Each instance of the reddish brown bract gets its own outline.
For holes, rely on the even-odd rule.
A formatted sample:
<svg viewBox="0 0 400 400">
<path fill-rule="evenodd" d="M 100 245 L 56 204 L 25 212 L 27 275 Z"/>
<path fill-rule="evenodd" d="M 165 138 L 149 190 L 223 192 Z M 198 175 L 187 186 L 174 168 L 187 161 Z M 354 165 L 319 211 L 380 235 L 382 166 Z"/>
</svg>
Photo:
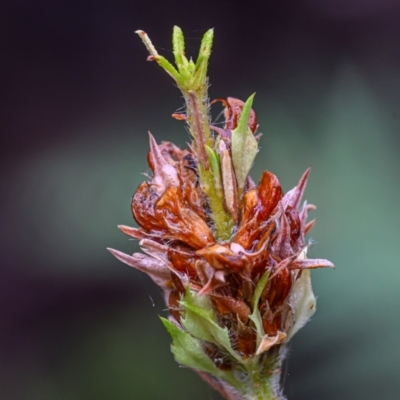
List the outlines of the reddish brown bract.
<svg viewBox="0 0 400 400">
<path fill-rule="evenodd" d="M 242 198 L 233 198 L 225 203 L 235 222 L 230 240 L 223 242 L 216 240 L 207 200 L 198 183 L 198 155 L 191 150 L 182 150 L 170 143 L 164 142 L 158 146 L 150 135 L 149 165 L 153 172 L 153 177 L 140 185 L 132 199 L 132 213 L 141 229 L 121 227 L 124 232 L 141 240 L 140 244 L 147 256 L 133 257 L 112 251 L 120 260 L 147 273 L 149 265 L 154 265 L 154 274 L 148 273 L 163 289 L 172 317 L 180 327 L 183 310 L 179 304 L 187 288 L 210 299 L 216 313 L 220 326 L 228 329 L 233 349 L 245 359 L 282 343 L 293 323 L 293 311 L 288 301 L 292 287 L 304 269 L 334 266 L 329 261 L 305 259 L 305 235 L 311 229 L 313 222 L 307 224 L 307 212 L 314 207 L 305 203 L 300 209 L 300 203 L 310 170 L 304 173 L 297 186 L 284 195 L 278 179 L 275 175 L 265 170 L 256 187 L 249 176 Z M 236 128 L 244 103 L 238 99 L 228 98 L 222 101 L 225 107 L 225 130 L 215 129 L 221 136 L 224 154 L 229 157 L 229 136 L 225 133 Z M 254 289 L 257 283 L 266 271 L 270 271 L 270 278 L 262 292 L 257 306 L 261 316 L 263 328 L 267 336 L 261 347 L 257 351 L 255 323 L 252 318 Z M 220 350 L 210 343 L 204 343 L 204 349 L 217 367 L 225 370 L 231 367 L 230 362 L 223 362 Z M 248 126 L 254 133 L 257 126 L 255 114 L 252 110 Z M 234 175 L 229 186 L 236 186 Z"/>
<path fill-rule="evenodd" d="M 217 102 L 221 102 L 225 107 L 224 111 L 225 123 L 224 129 L 234 130 L 238 125 L 239 119 L 243 109 L 244 103 L 243 101 L 232 97 L 229 97 L 226 99 L 219 98 L 212 101 L 211 104 L 213 104 Z M 248 124 L 252 132 L 255 133 L 257 129 L 257 119 L 254 110 L 251 110 L 250 116 Z"/>
</svg>

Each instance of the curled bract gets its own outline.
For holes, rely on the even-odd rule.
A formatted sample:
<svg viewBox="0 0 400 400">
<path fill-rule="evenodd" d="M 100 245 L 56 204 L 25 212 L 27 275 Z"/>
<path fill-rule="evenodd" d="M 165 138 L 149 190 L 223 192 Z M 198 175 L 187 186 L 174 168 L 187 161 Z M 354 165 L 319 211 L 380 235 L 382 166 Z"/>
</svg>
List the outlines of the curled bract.
<svg viewBox="0 0 400 400">
<path fill-rule="evenodd" d="M 140 228 L 121 227 L 123 232 L 140 240 L 140 244 L 146 255 L 136 254 L 129 256 L 114 250 L 109 250 L 121 261 L 148 274 L 165 292 L 174 326 L 168 325 L 170 332 L 180 329 L 192 336 L 193 343 L 198 343 L 215 367 L 224 371 L 231 370 L 238 361 L 260 356 L 287 342 L 311 317 L 315 309 L 315 298 L 312 292 L 309 269 L 334 266 L 327 260 L 306 258 L 307 244 L 304 237 L 311 228 L 306 216 L 315 206 L 301 202 L 310 170 L 306 171 L 292 190 L 284 194 L 278 179 L 272 172 L 264 171 L 257 185 L 251 184 L 244 186 L 241 195 L 238 190 L 237 172 L 231 160 L 233 148 L 231 141 L 223 137 L 219 139 L 219 157 L 215 159 L 214 173 L 220 173 L 221 188 L 226 192 L 224 207 L 233 215 L 235 223 L 229 241 L 221 241 L 216 237 L 206 198 L 199 187 L 198 155 L 193 149 L 182 150 L 167 142 L 158 145 L 150 134 L 149 164 L 153 174 L 151 178 L 140 185 L 132 199 L 132 213 Z M 237 127 L 241 118 L 235 114 L 244 107 L 236 102 L 226 114 L 226 130 Z M 217 359 L 222 356 L 231 361 L 220 364 Z M 185 363 L 183 355 L 178 355 L 180 362 Z M 252 125 L 256 116 L 252 110 Z M 186 364 L 194 368 L 192 360 Z M 207 371 L 198 364 L 198 370 Z"/>
</svg>

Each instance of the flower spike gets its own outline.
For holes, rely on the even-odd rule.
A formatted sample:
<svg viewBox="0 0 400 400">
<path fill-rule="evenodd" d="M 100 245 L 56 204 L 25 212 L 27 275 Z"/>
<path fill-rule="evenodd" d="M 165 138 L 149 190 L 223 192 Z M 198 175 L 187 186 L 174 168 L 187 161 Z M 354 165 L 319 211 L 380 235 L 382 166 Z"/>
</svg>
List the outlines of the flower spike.
<svg viewBox="0 0 400 400">
<path fill-rule="evenodd" d="M 227 400 L 284 400 L 280 376 L 288 342 L 307 322 L 315 312 L 316 301 L 311 284 L 311 269 L 332 268 L 333 264 L 328 260 L 307 258 L 306 236 L 316 221 L 307 222 L 308 213 L 316 207 L 306 202 L 300 207 L 310 171 L 306 169 L 296 187 L 284 194 L 278 179 L 273 173 L 264 170 L 257 185 L 249 174 L 258 150 L 257 119 L 253 107 L 254 94 L 245 102 L 231 97 L 215 100 L 223 103 L 225 120 L 223 127 L 210 126 L 207 68 L 214 36 L 212 28 L 204 35 L 196 61 L 186 57 L 184 36 L 180 27 L 174 27 L 172 42 L 175 66 L 159 54 L 144 31 L 137 31 L 150 54 L 148 59 L 157 62 L 175 81 L 186 102 L 186 113 L 172 115 L 187 124 L 192 140 L 188 149 L 181 149 L 169 142 L 158 144 L 149 132 L 150 150 L 147 159 L 153 174 L 137 188 L 130 207 L 139 229 L 122 225 L 118 228 L 125 234 L 138 240 L 142 253 L 127 255 L 117 250 L 107 249 L 120 261 L 147 274 L 163 290 L 170 316 L 161 320 L 172 339 L 172 351 L 178 363 L 195 371 Z"/>
</svg>

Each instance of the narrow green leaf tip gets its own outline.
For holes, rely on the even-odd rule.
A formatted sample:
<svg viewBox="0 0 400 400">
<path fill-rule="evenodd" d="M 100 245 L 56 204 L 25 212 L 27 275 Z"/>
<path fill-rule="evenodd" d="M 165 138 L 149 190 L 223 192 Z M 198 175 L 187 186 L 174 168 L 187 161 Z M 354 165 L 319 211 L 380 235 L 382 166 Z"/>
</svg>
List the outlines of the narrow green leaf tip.
<svg viewBox="0 0 400 400">
<path fill-rule="evenodd" d="M 181 330 L 173 323 L 167 319 L 160 317 L 162 322 L 170 335 L 171 335 L 173 342 L 172 347 L 172 351 L 177 362 L 187 367 L 215 374 L 216 368 L 210 358 L 205 354 L 200 341 L 192 336 L 188 333 Z"/>
<path fill-rule="evenodd" d="M 268 269 L 258 281 L 253 294 L 252 302 L 253 310 L 250 318 L 254 323 L 256 327 L 257 335 L 257 344 L 258 346 L 264 334 L 264 330 L 260 313 L 258 307 L 258 303 L 262 293 L 267 283 L 270 273 Z"/>
<path fill-rule="evenodd" d="M 243 107 L 241 115 L 238 124 L 237 128 L 234 130 L 241 132 L 247 132 L 248 128 L 248 123 L 253 102 L 255 94 L 254 92 L 246 101 Z"/>
<path fill-rule="evenodd" d="M 234 166 L 239 192 L 241 194 L 244 188 L 246 180 L 258 151 L 258 143 L 248 125 L 250 114 L 252 109 L 252 105 L 255 94 L 254 92 L 245 103 L 242 110 L 238 125 L 232 132 L 232 161 Z"/>
<path fill-rule="evenodd" d="M 187 331 L 197 338 L 213 343 L 219 347 L 222 350 L 230 354 L 237 360 L 241 360 L 241 357 L 233 349 L 230 342 L 229 333 L 227 328 L 222 328 L 217 322 L 216 316 L 209 299 L 205 296 L 201 296 L 187 289 L 184 300 L 181 304 L 185 310 L 185 318 L 182 319 L 182 323 Z"/>
<path fill-rule="evenodd" d="M 198 64 L 204 59 L 208 60 L 210 56 L 213 42 L 214 34 L 214 29 L 212 28 L 207 31 L 203 36 L 200 47 L 198 57 L 196 62 L 196 66 L 198 69 L 199 65 Z"/>
<path fill-rule="evenodd" d="M 185 45 L 184 36 L 182 30 L 178 27 L 174 25 L 172 40 L 173 49 L 173 53 L 175 58 L 175 62 L 180 74 L 182 79 L 185 80 L 190 79 L 191 74 L 188 67 L 189 63 L 185 55 Z"/>
<path fill-rule="evenodd" d="M 220 163 L 218 155 L 208 146 L 206 144 L 205 147 L 208 158 L 214 178 L 215 186 L 218 189 L 222 189 L 221 178 Z"/>
<path fill-rule="evenodd" d="M 180 329 L 172 322 L 165 318 L 160 317 L 161 321 L 171 337 L 173 342 L 171 348 L 177 362 L 182 365 L 193 369 L 206 372 L 223 379 L 237 389 L 241 389 L 241 383 L 235 377 L 232 371 L 224 371 L 216 367 L 210 358 L 204 351 L 200 340 L 192 336 L 191 334 Z"/>
<path fill-rule="evenodd" d="M 214 30 L 210 29 L 203 36 L 199 52 L 198 57 L 196 61 L 196 71 L 194 76 L 192 85 L 195 91 L 203 88 L 206 84 L 208 63 L 211 52 L 213 41 L 214 34 Z"/>
</svg>

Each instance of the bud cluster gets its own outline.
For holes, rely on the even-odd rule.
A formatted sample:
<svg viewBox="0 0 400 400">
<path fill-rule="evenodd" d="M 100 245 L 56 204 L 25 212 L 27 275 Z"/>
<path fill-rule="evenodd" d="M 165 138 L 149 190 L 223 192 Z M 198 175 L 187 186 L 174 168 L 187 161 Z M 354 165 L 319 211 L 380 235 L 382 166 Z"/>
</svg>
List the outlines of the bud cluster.
<svg viewBox="0 0 400 400">
<path fill-rule="evenodd" d="M 148 160 L 153 175 L 139 186 L 132 199 L 132 214 L 140 228 L 118 226 L 124 233 L 139 240 L 143 252 L 130 255 L 111 249 L 111 253 L 121 261 L 147 274 L 162 288 L 170 313 L 169 319 L 161 318 L 173 341 L 172 350 L 178 363 L 196 371 L 228 400 L 255 399 L 284 399 L 279 383 L 281 363 L 285 354 L 285 346 L 291 338 L 309 319 L 315 311 L 315 298 L 311 288 L 310 269 L 334 266 L 325 259 L 308 259 L 305 236 L 313 227 L 315 220 L 307 222 L 308 213 L 315 206 L 301 201 L 310 171 L 306 171 L 292 190 L 284 194 L 277 177 L 269 171 L 264 171 L 257 185 L 248 175 L 258 150 L 257 120 L 252 107 L 254 94 L 245 102 L 234 98 L 218 99 L 224 106 L 224 127 L 210 125 L 207 91 L 207 67 L 213 36 L 211 29 L 204 36 L 197 61 L 187 60 L 184 53 L 183 33 L 175 26 L 173 40 L 176 68 L 158 54 L 144 31 L 137 31 L 150 51 L 150 60 L 154 60 L 172 76 L 183 94 L 186 104 L 186 113 L 172 115 L 187 122 L 193 140 L 188 149 L 181 149 L 169 142 L 157 144 L 151 133 Z"/>
</svg>

